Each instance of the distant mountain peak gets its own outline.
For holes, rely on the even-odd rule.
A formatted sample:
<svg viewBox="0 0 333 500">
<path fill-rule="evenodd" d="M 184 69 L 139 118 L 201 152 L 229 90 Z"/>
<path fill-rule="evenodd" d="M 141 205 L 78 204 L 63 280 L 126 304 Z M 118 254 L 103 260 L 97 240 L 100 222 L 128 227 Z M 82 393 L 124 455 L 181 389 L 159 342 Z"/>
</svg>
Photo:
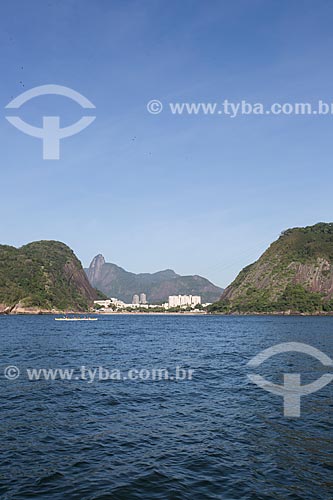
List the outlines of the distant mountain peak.
<svg viewBox="0 0 333 500">
<path fill-rule="evenodd" d="M 98 281 L 100 278 L 104 264 L 106 263 L 105 260 L 104 256 L 102 254 L 98 254 L 98 255 L 94 257 L 91 263 L 87 272 L 88 280 L 89 278 L 90 283 L 94 283 Z"/>
<path fill-rule="evenodd" d="M 90 265 L 90 267 L 94 267 L 100 265 L 104 265 L 106 261 L 105 260 L 104 256 L 102 254 L 98 254 L 98 255 L 94 257 Z"/>
</svg>

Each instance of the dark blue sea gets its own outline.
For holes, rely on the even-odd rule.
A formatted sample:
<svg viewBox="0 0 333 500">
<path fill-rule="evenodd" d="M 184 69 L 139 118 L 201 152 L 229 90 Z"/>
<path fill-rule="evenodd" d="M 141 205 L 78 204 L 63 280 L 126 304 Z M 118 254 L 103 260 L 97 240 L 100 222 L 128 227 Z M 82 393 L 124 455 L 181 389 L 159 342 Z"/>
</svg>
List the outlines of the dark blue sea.
<svg viewBox="0 0 333 500">
<path fill-rule="evenodd" d="M 300 373 L 302 384 L 306 384 L 333 370 L 311 356 L 297 352 L 274 355 L 255 370 L 246 363 L 263 349 L 285 342 L 300 342 L 313 346 L 333 358 L 333 317 L 242 317 L 103 315 L 95 322 L 55 322 L 53 316 L 0 316 L 1 355 L 0 378 L 1 416 L 0 451 L 0 499 L 89 500 L 173 500 L 208 499 L 235 500 L 333 500 L 333 381 L 315 393 L 301 397 L 301 417 L 284 417 L 283 398 L 256 386 L 246 376 L 253 371 L 278 384 L 283 384 L 283 373 Z M 73 369 L 75 374 L 72 380 L 31 379 L 32 369 Z M 143 370 L 141 379 L 105 379 L 106 368 L 114 373 L 128 374 L 128 370 Z M 173 378 L 150 379 L 146 376 L 153 368 L 166 369 Z M 82 377 L 82 366 L 93 370 L 101 366 L 101 377 L 93 380 Z M 175 377 L 176 367 L 193 370 L 192 379 Z"/>
</svg>

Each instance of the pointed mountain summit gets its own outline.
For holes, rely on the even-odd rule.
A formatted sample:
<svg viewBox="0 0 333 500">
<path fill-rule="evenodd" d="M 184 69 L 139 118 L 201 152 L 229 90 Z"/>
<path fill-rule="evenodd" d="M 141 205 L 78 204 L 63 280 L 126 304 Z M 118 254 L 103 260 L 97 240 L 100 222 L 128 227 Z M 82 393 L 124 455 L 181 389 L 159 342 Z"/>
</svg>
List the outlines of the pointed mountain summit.
<svg viewBox="0 0 333 500">
<path fill-rule="evenodd" d="M 95 256 L 91 263 L 89 268 L 87 271 L 87 276 L 90 283 L 97 282 L 99 281 L 102 275 L 102 269 L 105 263 L 105 259 L 104 259 L 103 255 L 99 254 Z"/>
</svg>

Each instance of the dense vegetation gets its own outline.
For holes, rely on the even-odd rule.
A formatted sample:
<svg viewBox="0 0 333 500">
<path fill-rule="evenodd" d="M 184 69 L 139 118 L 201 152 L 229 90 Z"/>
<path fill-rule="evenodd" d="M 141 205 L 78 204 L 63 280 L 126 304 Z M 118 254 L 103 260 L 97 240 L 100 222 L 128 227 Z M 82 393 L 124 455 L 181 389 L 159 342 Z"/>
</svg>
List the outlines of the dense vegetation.
<svg viewBox="0 0 333 500">
<path fill-rule="evenodd" d="M 289 311 L 296 313 L 305 313 L 328 312 L 333 311 L 333 300 L 327 300 L 319 293 L 306 291 L 301 285 L 288 285 L 285 290 L 275 302 L 269 300 L 267 292 L 256 289 L 249 289 L 246 297 L 241 297 L 233 302 L 226 300 L 219 301 L 208 307 L 209 312 L 216 312 L 229 313 L 233 312 L 244 313 L 258 313 L 281 312 Z"/>
<path fill-rule="evenodd" d="M 81 310 L 87 310 L 91 301 L 95 298 L 96 294 L 89 284 L 84 273 L 80 262 L 69 247 L 62 243 L 53 241 L 41 241 L 28 244 L 18 249 L 10 246 L 0 245 L 0 304 L 12 307 L 19 303 L 26 307 L 38 307 L 44 309 L 54 309 L 64 310 L 68 309 Z"/>
<path fill-rule="evenodd" d="M 278 240 L 272 244 L 259 260 L 243 269 L 234 281 L 224 292 L 220 300 L 211 306 L 209 310 L 213 312 L 234 313 L 266 313 L 273 312 L 316 313 L 333 311 L 333 223 L 320 223 L 313 226 L 285 230 Z"/>
</svg>

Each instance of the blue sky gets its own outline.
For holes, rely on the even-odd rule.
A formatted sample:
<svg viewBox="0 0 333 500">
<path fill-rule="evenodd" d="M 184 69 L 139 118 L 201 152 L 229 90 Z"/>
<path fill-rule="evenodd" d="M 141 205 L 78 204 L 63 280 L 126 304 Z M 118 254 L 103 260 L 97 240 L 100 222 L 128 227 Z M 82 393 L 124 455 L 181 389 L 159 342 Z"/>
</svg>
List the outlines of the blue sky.
<svg viewBox="0 0 333 500">
<path fill-rule="evenodd" d="M 333 101 L 333 72 L 332 65 L 333 33 L 331 27 L 333 4 L 327 1 L 263 1 L 144 0 L 136 1 L 94 0 L 35 0 L 31 2 L 13 0 L 1 4 L 0 57 L 2 73 L 0 89 L 1 108 L 0 129 L 2 144 L 1 181 L 1 243 L 19 246 L 33 240 L 56 238 L 70 245 L 86 266 L 96 253 L 103 253 L 107 259 L 135 272 L 151 272 L 169 267 L 182 274 L 202 274 L 223 287 L 228 285 L 241 268 L 253 261 L 285 228 L 332 220 L 332 116 L 241 116 L 234 119 L 218 116 L 174 116 L 166 111 L 154 116 L 146 111 L 146 102 L 156 98 L 163 102 L 245 100 L 264 103 Z M 41 141 L 20 132 L 7 122 L 5 104 L 25 90 L 44 84 L 65 85 L 81 93 L 96 105 L 96 121 L 82 133 L 61 141 L 61 160 L 43 161 Z M 26 121 L 40 126 L 43 115 L 60 115 L 63 127 L 82 117 L 82 108 L 67 99 L 57 96 L 44 96 L 26 103 L 17 113 Z"/>
</svg>

